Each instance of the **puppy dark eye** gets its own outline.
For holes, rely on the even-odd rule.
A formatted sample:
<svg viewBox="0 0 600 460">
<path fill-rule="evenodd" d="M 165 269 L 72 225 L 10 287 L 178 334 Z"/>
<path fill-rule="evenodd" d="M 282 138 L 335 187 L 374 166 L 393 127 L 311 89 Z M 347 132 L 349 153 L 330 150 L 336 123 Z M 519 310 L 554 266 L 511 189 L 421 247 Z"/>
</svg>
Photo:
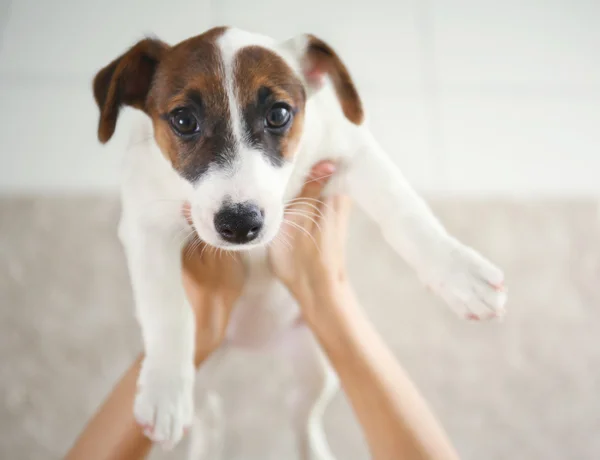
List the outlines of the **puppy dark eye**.
<svg viewBox="0 0 600 460">
<path fill-rule="evenodd" d="M 279 130 L 283 128 L 288 125 L 292 117 L 290 108 L 283 104 L 276 104 L 268 111 L 265 121 L 267 127 L 272 129 Z"/>
<path fill-rule="evenodd" d="M 190 110 L 186 108 L 181 108 L 173 111 L 170 115 L 170 123 L 174 131 L 178 134 L 182 136 L 189 136 L 198 132 L 199 132 L 199 126 L 196 118 Z"/>
</svg>

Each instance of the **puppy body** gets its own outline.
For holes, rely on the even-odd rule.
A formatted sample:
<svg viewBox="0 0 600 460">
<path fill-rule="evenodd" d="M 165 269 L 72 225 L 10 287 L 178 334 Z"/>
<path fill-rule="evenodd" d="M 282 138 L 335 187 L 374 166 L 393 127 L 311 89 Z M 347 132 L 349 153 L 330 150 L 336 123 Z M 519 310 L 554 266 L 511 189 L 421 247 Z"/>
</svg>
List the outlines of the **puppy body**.
<svg viewBox="0 0 600 460">
<path fill-rule="evenodd" d="M 301 459 L 334 459 L 325 440 L 321 417 L 329 401 L 338 389 L 337 378 L 329 367 L 315 340 L 302 324 L 298 324 L 300 310 L 287 289 L 272 276 L 268 266 L 266 248 L 258 247 L 240 254 L 247 268 L 247 281 L 242 295 L 232 312 L 225 341 L 200 374 L 195 391 L 197 417 L 192 421 L 192 412 L 179 419 L 170 414 L 166 427 L 155 425 L 153 434 L 159 442 L 170 442 L 172 423 L 181 424 L 181 429 L 192 424 L 189 459 L 219 459 L 225 451 L 224 428 L 232 424 L 246 431 L 238 434 L 238 442 L 243 446 L 254 446 L 259 457 L 269 451 L 270 447 L 242 441 L 252 434 L 247 420 L 224 420 L 222 406 L 230 395 L 220 390 L 218 382 L 229 355 L 242 352 L 251 360 L 255 352 L 267 353 L 280 362 L 291 362 L 294 378 L 276 399 L 293 399 L 290 405 L 272 404 L 284 413 L 277 415 L 278 420 L 287 420 L 289 424 L 285 429 L 294 431 Z M 134 291 L 143 290 L 146 283 L 181 283 L 177 277 L 157 280 L 139 279 L 136 286 L 136 271 L 141 272 L 141 265 L 131 264 L 135 256 L 128 248 L 141 243 L 140 219 L 148 219 L 143 225 L 144 230 L 174 243 L 169 251 L 180 251 L 190 231 L 189 226 L 181 217 L 181 203 L 190 197 L 190 185 L 175 172 L 154 141 L 151 123 L 144 114 L 136 114 L 132 129 L 130 146 L 125 153 L 124 169 L 125 179 L 122 183 L 122 215 L 119 234 L 129 260 Z M 318 148 L 319 142 L 306 142 L 299 152 L 286 196 L 289 200 L 297 195 L 313 163 L 321 159 L 342 159 L 349 153 L 336 146 Z M 144 336 L 144 343 L 159 340 L 169 346 L 180 343 L 188 357 L 193 355 L 193 319 L 187 315 L 189 307 L 185 306 L 169 337 Z M 156 366 L 181 377 L 181 386 L 173 379 L 174 387 L 161 386 L 153 395 L 161 399 L 168 393 L 190 393 L 186 399 L 177 401 L 192 408 L 192 378 L 185 368 L 171 369 L 172 358 L 166 352 Z M 143 412 L 152 402 L 137 398 L 136 417 L 144 423 L 156 423 L 156 408 Z M 249 398 L 236 408 L 242 414 L 255 413 L 259 417 L 263 408 Z M 142 325 L 142 332 L 149 330 L 143 323 L 154 319 L 138 309 L 138 319 Z M 250 447 L 245 447 L 239 458 L 251 457 Z M 151 387 L 155 377 L 151 374 L 144 383 Z M 180 268 L 172 266 L 174 275 L 179 276 Z M 306 111 L 310 115 L 313 104 L 308 103 Z M 336 103 L 335 97 L 322 95 Z M 331 92 L 331 88 L 324 88 L 322 93 Z M 314 126 L 319 126 L 317 113 Z"/>
<path fill-rule="evenodd" d="M 242 256 L 250 274 L 243 294 L 235 308 L 221 355 L 235 347 L 283 350 L 294 362 L 300 377 L 309 387 L 291 410 L 290 419 L 298 438 L 301 459 L 332 459 L 321 425 L 321 416 L 336 387 L 336 380 L 311 335 L 298 323 L 299 309 L 284 287 L 273 278 L 268 269 L 265 244 L 277 234 L 285 204 L 297 195 L 312 165 L 322 159 L 338 160 L 341 170 L 328 186 L 328 192 L 345 191 L 380 227 L 388 243 L 418 272 L 419 276 L 459 314 L 465 317 L 489 318 L 502 312 L 505 300 L 502 272 L 478 254 L 449 236 L 369 132 L 363 120 L 362 105 L 343 64 L 328 46 L 314 37 L 306 36 L 280 43 L 269 38 L 233 29 L 217 29 L 172 48 L 160 43 L 140 44 L 102 70 L 95 79 L 95 95 L 102 112 L 99 134 L 106 141 L 112 133 L 120 104 L 127 104 L 144 110 L 132 129 L 131 143 L 125 154 L 122 187 L 122 215 L 119 232 L 127 257 L 146 353 L 140 376 L 134 411 L 139 423 L 153 427 L 149 433 L 154 440 L 174 445 L 182 436 L 185 428 L 192 423 L 194 370 L 194 319 L 181 285 L 181 249 L 192 232 L 181 213 L 182 202 L 191 201 L 193 222 L 203 241 L 232 250 L 246 249 Z M 231 245 L 228 233 L 219 234 L 212 221 L 230 201 L 259 203 L 264 221 L 257 240 Z M 203 137 L 173 136 L 166 120 L 190 127 L 189 117 L 180 110 L 182 94 L 191 101 L 193 117 L 202 119 Z M 283 131 L 254 123 L 263 119 L 262 98 L 277 110 L 282 102 L 293 116 Z M 219 458 L 222 440 L 213 426 L 211 440 L 191 443 L 202 447 L 204 458 Z M 191 90 L 176 78 L 189 71 L 194 56 L 203 54 L 200 67 L 184 80 L 198 82 Z M 203 388 L 210 388 L 210 372 L 204 372 Z M 211 402 L 213 420 L 219 403 Z M 195 436 L 208 431 L 203 425 Z M 215 75 L 222 75 L 218 82 L 210 80 Z M 110 97 L 122 97 L 114 105 Z"/>
</svg>

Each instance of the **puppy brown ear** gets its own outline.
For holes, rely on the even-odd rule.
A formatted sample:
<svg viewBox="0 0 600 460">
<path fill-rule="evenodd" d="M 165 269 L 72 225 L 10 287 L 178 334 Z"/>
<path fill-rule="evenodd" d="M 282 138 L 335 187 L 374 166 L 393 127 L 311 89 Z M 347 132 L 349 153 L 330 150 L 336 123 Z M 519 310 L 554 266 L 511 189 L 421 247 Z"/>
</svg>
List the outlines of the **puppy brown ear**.
<svg viewBox="0 0 600 460">
<path fill-rule="evenodd" d="M 323 41 L 316 37 L 310 34 L 306 35 L 307 41 L 303 66 L 305 77 L 309 85 L 320 88 L 326 75 L 330 77 L 345 115 L 353 124 L 361 124 L 364 118 L 362 103 L 351 77 L 345 65 L 331 47 Z"/>
<path fill-rule="evenodd" d="M 112 136 L 115 130 L 117 120 L 120 109 L 124 104 L 146 111 L 146 98 L 149 91 L 156 68 L 168 45 L 156 39 L 146 39 L 139 42 L 129 50 L 98 72 L 93 81 L 93 89 L 96 102 L 100 110 L 100 118 L 98 130 L 98 137 L 101 143 L 107 142 Z"/>
</svg>

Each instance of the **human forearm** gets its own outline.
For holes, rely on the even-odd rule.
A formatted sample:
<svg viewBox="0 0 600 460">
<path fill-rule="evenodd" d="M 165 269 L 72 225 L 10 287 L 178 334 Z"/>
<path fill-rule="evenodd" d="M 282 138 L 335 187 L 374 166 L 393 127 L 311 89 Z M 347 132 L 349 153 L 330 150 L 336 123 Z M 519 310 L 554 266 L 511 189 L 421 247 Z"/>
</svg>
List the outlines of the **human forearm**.
<svg viewBox="0 0 600 460">
<path fill-rule="evenodd" d="M 83 431 L 72 448 L 66 456 L 66 460 L 121 460 L 142 459 L 146 457 L 152 446 L 152 442 L 143 434 L 143 430 L 135 421 L 132 410 L 136 389 L 136 383 L 142 359 L 141 355 L 127 371 L 115 387 L 110 395 Z"/>
<path fill-rule="evenodd" d="M 453 460 L 458 458 L 444 432 L 411 382 L 359 307 L 345 277 L 345 244 L 350 200 L 343 196 L 320 197 L 326 180 L 315 180 L 332 174 L 336 168 L 329 163 L 328 171 L 316 172 L 325 163 L 315 167 L 298 200 L 289 208 L 282 228 L 283 244 L 274 243 L 270 249 L 271 270 L 286 286 L 299 303 L 304 317 L 316 336 L 335 370 L 362 426 L 373 457 L 377 460 Z M 416 198 L 412 201 L 418 209 L 420 203 Z M 433 223 L 427 227 L 432 229 L 437 224 Z"/>
<path fill-rule="evenodd" d="M 312 297 L 320 302 L 305 309 L 307 320 L 336 371 L 358 419 L 362 426 L 373 457 L 377 460 L 414 459 L 424 459 L 449 460 L 458 458 L 447 437 L 420 394 L 360 308 L 355 297 L 347 283 L 342 284 Z"/>
</svg>

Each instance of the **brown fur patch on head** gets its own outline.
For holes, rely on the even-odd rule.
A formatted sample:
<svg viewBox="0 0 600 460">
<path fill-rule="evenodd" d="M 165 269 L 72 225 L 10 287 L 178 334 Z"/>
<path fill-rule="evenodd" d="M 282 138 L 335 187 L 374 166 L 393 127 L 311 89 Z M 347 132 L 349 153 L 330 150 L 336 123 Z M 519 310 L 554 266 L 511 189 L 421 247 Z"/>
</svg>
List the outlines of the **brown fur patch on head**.
<svg viewBox="0 0 600 460">
<path fill-rule="evenodd" d="M 160 147 L 167 154 L 173 165 L 184 177 L 191 179 L 199 176 L 208 166 L 209 162 L 215 160 L 215 156 L 223 155 L 233 141 L 230 119 L 229 103 L 225 87 L 225 79 L 221 56 L 216 40 L 225 32 L 226 28 L 216 28 L 180 43 L 172 48 L 163 60 L 156 73 L 154 84 L 148 101 L 149 111 L 154 123 L 155 136 Z M 182 107 L 189 108 L 197 118 L 201 129 L 201 135 L 193 140 L 186 140 L 179 137 L 173 132 L 169 123 L 169 115 L 175 110 Z M 219 161 L 227 161 L 224 157 Z"/>
<path fill-rule="evenodd" d="M 94 79 L 94 95 L 101 112 L 99 134 L 100 142 L 106 142 L 114 132 L 119 110 L 122 105 L 128 105 L 144 111 L 152 118 L 155 137 L 162 151 L 182 176 L 191 180 L 195 179 L 208 168 L 209 162 L 228 161 L 223 155 L 234 150 L 230 145 L 234 140 L 231 133 L 230 116 L 221 56 L 216 41 L 226 31 L 226 27 L 218 27 L 171 47 L 162 42 L 152 39 L 143 40 L 99 72 Z M 193 139 L 185 139 L 174 133 L 170 123 L 173 110 L 182 108 L 189 110 L 201 125 L 201 134 Z"/>
<path fill-rule="evenodd" d="M 157 40 L 143 40 L 99 72 L 94 81 L 94 95 L 101 112 L 99 131 L 99 139 L 104 143 L 113 135 L 120 106 L 128 105 L 142 110 L 152 118 L 155 138 L 161 150 L 180 174 L 192 182 L 213 164 L 230 164 L 239 150 L 238 142 L 249 142 L 249 147 L 259 150 L 276 166 L 293 156 L 299 144 L 303 126 L 306 95 L 302 81 L 278 54 L 263 47 L 249 46 L 238 50 L 232 63 L 234 94 L 242 119 L 240 128 L 243 132 L 243 139 L 236 139 L 227 87 L 224 62 L 217 41 L 228 30 L 220 26 L 171 47 Z M 289 122 L 277 130 L 266 122 L 268 114 L 273 114 L 274 106 L 281 117 L 282 109 L 291 114 Z M 183 111 L 187 119 L 196 121 L 196 130 L 185 134 L 178 130 L 177 118 Z"/>
<path fill-rule="evenodd" d="M 234 83 L 248 136 L 254 146 L 260 148 L 275 164 L 279 164 L 281 159 L 291 159 L 297 149 L 301 136 L 304 118 L 304 109 L 306 97 L 302 83 L 287 63 L 275 53 L 265 48 L 257 46 L 248 46 L 238 51 L 234 63 Z M 288 127 L 280 132 L 273 132 L 265 129 L 265 119 L 270 109 L 277 104 L 283 104 L 290 109 L 293 117 Z"/>
<path fill-rule="evenodd" d="M 347 68 L 332 48 L 326 43 L 313 35 L 309 34 L 305 60 L 305 75 L 309 83 L 319 85 L 322 77 L 326 74 L 330 77 L 345 115 L 352 123 L 359 125 L 363 122 L 364 117 L 364 113 L 361 100 Z"/>
</svg>

